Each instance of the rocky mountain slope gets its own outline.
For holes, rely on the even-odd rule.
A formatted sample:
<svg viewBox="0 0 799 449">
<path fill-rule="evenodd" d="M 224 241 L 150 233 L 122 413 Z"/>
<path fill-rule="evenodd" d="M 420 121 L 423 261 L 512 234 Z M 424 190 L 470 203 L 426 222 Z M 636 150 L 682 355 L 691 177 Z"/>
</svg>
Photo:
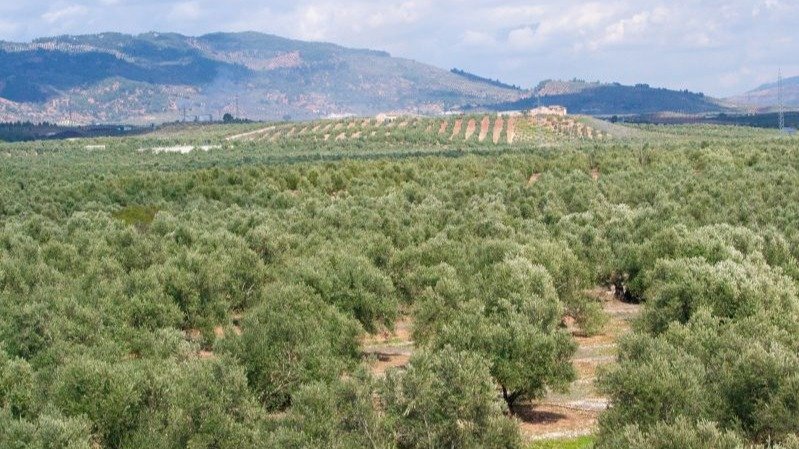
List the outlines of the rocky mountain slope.
<svg viewBox="0 0 799 449">
<path fill-rule="evenodd" d="M 29 120 L 33 121 L 112 122 L 148 123 L 184 119 L 217 119 L 225 112 L 252 119 L 305 119 L 348 114 L 366 115 L 389 111 L 417 113 L 434 113 L 469 105 L 514 101 L 522 97 L 525 92 L 465 77 L 407 59 L 395 58 L 384 52 L 346 48 L 332 44 L 296 41 L 258 33 L 219 33 L 193 37 L 176 34 L 151 33 L 135 36 L 113 33 L 45 38 L 26 43 L 0 42 L 0 121 Z"/>
</svg>

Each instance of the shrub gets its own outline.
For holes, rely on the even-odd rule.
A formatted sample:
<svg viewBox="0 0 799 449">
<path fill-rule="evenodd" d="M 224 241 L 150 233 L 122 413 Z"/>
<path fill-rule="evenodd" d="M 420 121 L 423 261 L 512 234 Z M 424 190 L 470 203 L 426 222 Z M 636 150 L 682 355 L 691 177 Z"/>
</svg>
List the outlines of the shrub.
<svg viewBox="0 0 799 449">
<path fill-rule="evenodd" d="M 431 333 L 429 344 L 438 348 L 451 346 L 459 350 L 472 351 L 490 361 L 491 373 L 502 388 L 503 396 L 511 410 L 516 400 L 541 397 L 549 388 L 564 389 L 576 377 L 570 359 L 576 348 L 571 336 L 560 327 L 563 310 L 549 275 L 543 267 L 534 265 L 523 258 L 514 258 L 494 265 L 480 284 L 484 286 L 484 297 L 461 304 L 456 314 L 449 321 L 441 322 L 437 331 Z"/>
<path fill-rule="evenodd" d="M 597 449 L 742 449 L 745 445 L 743 440 L 733 432 L 720 431 L 714 424 L 706 421 L 694 422 L 684 418 L 680 418 L 672 424 L 658 423 L 646 431 L 642 431 L 638 426 L 626 426 L 619 432 L 609 439 L 601 439 L 597 445 Z"/>
<path fill-rule="evenodd" d="M 381 391 L 383 405 L 394 429 L 399 448 L 424 448 L 431 449 L 445 447 L 472 448 L 517 448 L 521 445 L 516 423 L 503 415 L 504 406 L 498 400 L 487 362 L 478 355 L 466 352 L 459 352 L 449 346 L 437 352 L 422 352 L 413 356 L 407 371 L 392 371 L 388 373 Z"/>
<path fill-rule="evenodd" d="M 8 410 L 0 408 L 0 447 L 14 449 L 90 449 L 94 447 L 90 423 L 84 417 L 68 418 L 62 416 L 56 412 L 49 410 L 30 420 L 13 418 Z"/>
<path fill-rule="evenodd" d="M 276 284 L 270 286 L 264 293 L 264 302 L 248 313 L 242 323 L 242 335 L 220 341 L 220 349 L 230 353 L 243 363 L 251 386 L 255 389 L 262 403 L 269 409 L 281 409 L 291 404 L 292 396 L 305 384 L 317 381 L 331 381 L 353 365 L 359 354 L 357 337 L 361 329 L 357 322 L 343 314 L 334 307 L 326 303 L 308 287 L 294 285 Z"/>
</svg>

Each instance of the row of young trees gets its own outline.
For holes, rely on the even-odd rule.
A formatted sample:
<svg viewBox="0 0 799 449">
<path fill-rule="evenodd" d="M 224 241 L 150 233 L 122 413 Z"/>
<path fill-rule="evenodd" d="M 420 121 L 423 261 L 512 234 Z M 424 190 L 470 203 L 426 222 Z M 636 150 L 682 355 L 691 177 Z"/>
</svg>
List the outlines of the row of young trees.
<svg viewBox="0 0 799 449">
<path fill-rule="evenodd" d="M 744 443 L 793 442 L 797 412 L 796 268 L 798 207 L 782 199 L 799 195 L 799 152 L 792 143 L 735 139 L 700 144 L 689 140 L 634 148 L 623 144 L 513 152 L 500 156 L 393 158 L 376 148 L 357 149 L 375 155 L 374 160 L 264 164 L 271 157 L 293 157 L 290 148 L 258 147 L 184 156 L 141 154 L 126 140 L 102 154 L 76 150 L 33 153 L 33 147 L 13 147 L 0 171 L 0 446 L 41 447 L 398 447 L 517 447 L 522 443 L 510 413 L 518 403 L 568 386 L 575 374 L 569 361 L 576 347 L 563 322 L 570 315 L 588 335 L 602 329 L 602 308 L 584 293 L 596 283 L 615 283 L 630 299 L 647 302 L 636 333 L 622 343 L 620 363 L 602 375 L 600 386 L 615 404 L 601 419 L 600 447 L 663 447 L 670 438 L 691 447 L 733 447 Z M 363 366 L 361 335 L 391 327 L 399 315 L 412 315 L 418 352 L 407 369 L 374 379 Z M 597 182 L 588 173 L 597 167 L 601 175 Z"/>
</svg>

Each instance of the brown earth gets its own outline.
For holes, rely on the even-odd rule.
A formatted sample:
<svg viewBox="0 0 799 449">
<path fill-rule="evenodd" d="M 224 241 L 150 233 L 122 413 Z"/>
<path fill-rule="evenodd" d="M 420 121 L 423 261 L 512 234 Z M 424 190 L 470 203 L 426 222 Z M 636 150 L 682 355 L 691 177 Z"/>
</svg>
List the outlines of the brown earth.
<svg viewBox="0 0 799 449">
<path fill-rule="evenodd" d="M 504 127 L 504 119 L 500 116 L 498 116 L 495 121 L 493 131 L 493 143 L 498 144 L 500 140 L 502 131 Z"/>
<path fill-rule="evenodd" d="M 452 134 L 451 135 L 450 140 L 452 140 L 456 137 L 459 136 L 462 128 L 463 120 L 459 119 L 457 120 L 456 120 L 454 125 Z"/>
<path fill-rule="evenodd" d="M 511 117 L 508 119 L 507 130 L 507 144 L 513 144 L 516 137 L 516 127 L 517 117 Z"/>
<path fill-rule="evenodd" d="M 600 335 L 585 337 L 572 321 L 567 319 L 567 326 L 579 347 L 572 360 L 578 377 L 566 393 L 551 393 L 539 401 L 518 404 L 515 411 L 523 437 L 529 441 L 578 437 L 595 433 L 599 414 L 608 407 L 608 401 L 596 392 L 594 384 L 598 367 L 615 362 L 618 338 L 631 331 L 630 321 L 640 313 L 640 306 L 619 301 L 610 289 L 598 287 L 585 293 L 601 303 L 610 320 Z M 414 350 L 414 343 L 412 339 L 412 320 L 405 316 L 396 323 L 394 330 L 364 336 L 361 341 L 365 358 L 369 361 L 374 376 L 384 376 L 387 370 L 406 366 Z M 531 179 L 540 177 L 540 173 L 535 173 Z"/>
<path fill-rule="evenodd" d="M 466 129 L 465 136 L 465 141 L 468 141 L 472 136 L 475 132 L 477 127 L 476 120 L 471 118 L 468 122 Z"/>
<path fill-rule="evenodd" d="M 600 411 L 589 411 L 554 405 L 528 405 L 519 406 L 516 412 L 522 434 L 528 441 L 569 438 L 577 437 L 591 434 L 597 423 Z"/>
<path fill-rule="evenodd" d="M 411 336 L 412 322 L 409 317 L 403 317 L 395 323 L 394 329 L 391 331 L 385 330 L 378 334 L 371 334 L 367 335 L 362 338 L 362 344 L 364 356 L 370 361 L 372 372 L 375 376 L 381 376 L 385 375 L 386 371 L 391 368 L 401 368 L 406 366 L 412 354 L 414 343 Z"/>
<path fill-rule="evenodd" d="M 482 119 L 481 123 L 480 132 L 478 137 L 478 141 L 483 142 L 487 136 L 490 129 L 490 117 L 486 116 Z"/>
<path fill-rule="evenodd" d="M 517 412 L 523 436 L 529 440 L 556 439 L 588 435 L 595 432 L 599 414 L 608 407 L 608 401 L 596 392 L 594 384 L 598 367 L 615 362 L 618 338 L 631 331 L 630 321 L 640 313 L 640 305 L 623 303 L 617 299 L 611 290 L 599 287 L 586 293 L 602 303 L 604 311 L 609 316 L 609 321 L 600 335 L 585 337 L 570 319 L 566 323 L 579 347 L 572 360 L 577 374 L 577 378 L 567 393 L 552 393 L 542 400 L 534 404 L 530 403 L 522 405 Z"/>
</svg>

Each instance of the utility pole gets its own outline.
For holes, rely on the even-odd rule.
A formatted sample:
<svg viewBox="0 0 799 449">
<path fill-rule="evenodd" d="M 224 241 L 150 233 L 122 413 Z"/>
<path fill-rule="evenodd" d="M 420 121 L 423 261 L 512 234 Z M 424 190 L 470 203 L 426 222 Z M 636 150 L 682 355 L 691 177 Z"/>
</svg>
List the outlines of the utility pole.
<svg viewBox="0 0 799 449">
<path fill-rule="evenodd" d="M 781 72 L 781 68 L 778 73 L 778 126 L 780 131 L 784 133 L 785 127 L 785 111 L 783 93 L 783 80 Z"/>
<path fill-rule="evenodd" d="M 239 118 L 239 96 L 237 93 L 235 96 L 235 103 L 234 114 L 234 118 Z"/>
</svg>

